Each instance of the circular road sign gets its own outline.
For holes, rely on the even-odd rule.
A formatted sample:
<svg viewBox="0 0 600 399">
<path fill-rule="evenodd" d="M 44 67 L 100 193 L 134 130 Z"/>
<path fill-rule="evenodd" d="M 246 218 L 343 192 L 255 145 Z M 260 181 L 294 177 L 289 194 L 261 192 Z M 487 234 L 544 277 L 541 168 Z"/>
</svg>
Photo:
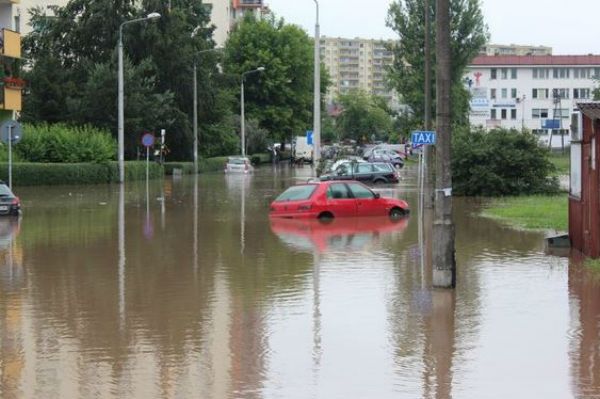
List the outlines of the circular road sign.
<svg viewBox="0 0 600 399">
<path fill-rule="evenodd" d="M 20 123 L 14 120 L 9 120 L 4 122 L 0 126 L 0 139 L 3 143 L 7 144 L 9 141 L 9 133 L 12 137 L 12 143 L 15 144 L 19 142 L 22 138 L 22 128 Z"/>
<path fill-rule="evenodd" d="M 155 138 L 153 134 L 149 133 L 145 133 L 142 137 L 142 144 L 146 147 L 148 148 L 154 146 L 155 140 Z"/>
</svg>

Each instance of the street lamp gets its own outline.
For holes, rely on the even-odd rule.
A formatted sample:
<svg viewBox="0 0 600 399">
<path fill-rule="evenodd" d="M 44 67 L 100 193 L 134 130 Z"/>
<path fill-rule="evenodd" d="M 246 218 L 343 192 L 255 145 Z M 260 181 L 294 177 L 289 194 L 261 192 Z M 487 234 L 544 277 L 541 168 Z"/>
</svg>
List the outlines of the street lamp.
<svg viewBox="0 0 600 399">
<path fill-rule="evenodd" d="M 321 128 L 321 104 L 320 81 L 320 37 L 319 14 L 319 5 L 318 0 L 314 0 L 316 7 L 316 16 L 314 50 L 314 95 L 313 128 L 314 162 L 316 163 L 320 160 Z"/>
<path fill-rule="evenodd" d="M 161 17 L 160 13 L 153 12 L 144 17 L 126 21 L 120 24 L 119 29 L 118 52 L 118 156 L 119 178 L 119 184 L 124 182 L 124 132 L 124 83 L 123 60 L 123 29 L 125 25 L 138 22 L 157 19 Z"/>
<path fill-rule="evenodd" d="M 244 95 L 244 85 L 245 77 L 250 74 L 255 73 L 261 72 L 265 70 L 265 67 L 262 66 L 252 70 L 242 73 L 241 80 L 241 92 L 240 96 L 241 108 L 241 151 L 242 157 L 245 157 L 245 118 Z"/>
<path fill-rule="evenodd" d="M 194 169 L 196 174 L 198 171 L 198 105 L 197 82 L 197 59 L 195 59 L 193 66 L 193 132 L 194 138 L 193 147 L 193 151 Z M 213 48 L 199 51 L 196 55 L 213 51 L 219 51 L 223 48 Z M 191 36 L 194 37 L 197 31 L 195 29 Z"/>
</svg>

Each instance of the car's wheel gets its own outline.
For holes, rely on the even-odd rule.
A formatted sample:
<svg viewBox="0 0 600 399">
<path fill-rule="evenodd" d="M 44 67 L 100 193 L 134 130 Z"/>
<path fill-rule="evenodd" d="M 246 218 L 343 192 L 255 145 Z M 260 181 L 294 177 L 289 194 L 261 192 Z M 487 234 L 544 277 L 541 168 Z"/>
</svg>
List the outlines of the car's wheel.
<svg viewBox="0 0 600 399">
<path fill-rule="evenodd" d="M 332 220 L 334 219 L 334 215 L 330 212 L 326 211 L 319 214 L 318 219 L 323 222 L 327 222 Z"/>
<path fill-rule="evenodd" d="M 389 215 L 391 219 L 399 219 L 407 215 L 407 213 L 404 209 L 397 207 L 395 207 L 391 209 Z"/>
<path fill-rule="evenodd" d="M 384 179 L 377 179 L 372 182 L 377 185 L 378 185 L 387 183 L 388 182 Z"/>
</svg>

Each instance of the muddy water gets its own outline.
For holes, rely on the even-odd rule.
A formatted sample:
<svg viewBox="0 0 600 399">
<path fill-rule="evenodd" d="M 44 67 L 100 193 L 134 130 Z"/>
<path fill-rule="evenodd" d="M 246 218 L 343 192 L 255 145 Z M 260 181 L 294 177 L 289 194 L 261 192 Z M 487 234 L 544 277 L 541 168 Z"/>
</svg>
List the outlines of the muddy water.
<svg viewBox="0 0 600 399">
<path fill-rule="evenodd" d="M 421 268 L 416 216 L 395 224 L 385 220 L 336 221 L 327 227 L 314 223 L 268 222 L 268 202 L 283 188 L 310 175 L 310 169 L 264 168 L 251 177 L 213 175 L 129 185 L 122 191 L 117 186 L 17 189 L 26 210 L 22 220 L 0 220 L 0 398 L 529 398 L 584 398 L 600 396 L 600 277 L 582 268 L 579 261 L 543 255 L 542 233 L 519 232 L 473 215 L 479 204 L 456 199 L 458 286 L 455 292 L 430 289 L 430 274 Z M 382 188 L 383 194 L 404 198 L 416 206 L 414 171 L 408 169 L 399 188 Z"/>
</svg>

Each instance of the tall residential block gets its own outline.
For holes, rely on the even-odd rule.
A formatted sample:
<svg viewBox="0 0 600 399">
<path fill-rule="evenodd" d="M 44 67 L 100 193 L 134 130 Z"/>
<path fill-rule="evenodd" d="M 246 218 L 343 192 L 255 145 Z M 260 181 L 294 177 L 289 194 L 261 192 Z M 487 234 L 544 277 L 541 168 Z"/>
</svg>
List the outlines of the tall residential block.
<svg viewBox="0 0 600 399">
<path fill-rule="evenodd" d="M 21 57 L 21 36 L 18 31 L 19 19 L 16 8 L 20 0 L 0 0 L 0 120 L 8 119 L 14 117 L 14 113 L 21 110 L 22 100 L 22 91 L 25 82 L 18 77 L 19 73 L 19 63 L 18 61 Z"/>
<path fill-rule="evenodd" d="M 552 47 L 543 46 L 521 45 L 509 44 L 511 45 L 491 44 L 487 44 L 480 50 L 480 55 L 486 55 L 491 56 L 500 55 L 505 56 L 512 55 L 516 56 L 535 55 L 552 55 Z"/>
<path fill-rule="evenodd" d="M 393 64 L 393 54 L 388 48 L 392 41 L 356 38 L 354 39 L 322 37 L 320 44 L 321 59 L 328 71 L 332 82 L 326 97 L 327 103 L 332 103 L 341 94 L 346 94 L 350 91 L 358 89 L 385 99 L 392 108 L 399 108 L 399 98 L 396 92 L 388 87 L 386 80 L 386 68 Z"/>
<path fill-rule="evenodd" d="M 241 19 L 246 13 L 252 13 L 259 18 L 268 13 L 269 9 L 265 4 L 265 0 L 206 0 L 203 2 L 211 8 L 211 23 L 216 27 L 213 38 L 216 43 L 217 47 L 222 47 L 225 43 L 231 30 L 237 21 Z"/>
</svg>

